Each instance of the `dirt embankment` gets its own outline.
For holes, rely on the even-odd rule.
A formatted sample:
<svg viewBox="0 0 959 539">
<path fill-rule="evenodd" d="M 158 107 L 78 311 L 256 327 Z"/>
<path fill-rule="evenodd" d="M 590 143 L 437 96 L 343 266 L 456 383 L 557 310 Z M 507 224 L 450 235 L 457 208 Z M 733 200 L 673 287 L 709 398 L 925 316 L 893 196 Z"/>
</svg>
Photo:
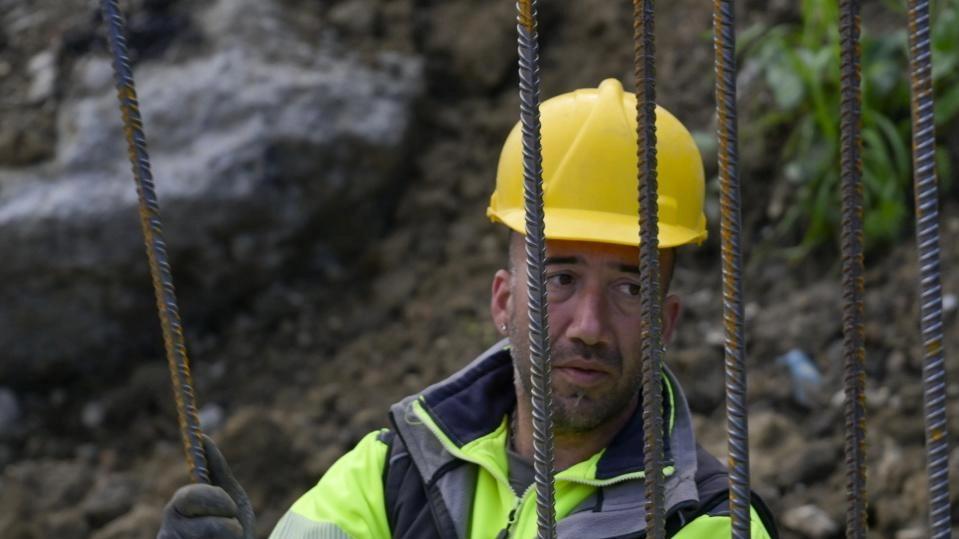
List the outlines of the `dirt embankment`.
<svg viewBox="0 0 959 539">
<path fill-rule="evenodd" d="M 419 105 L 414 138 L 399 194 L 382 239 L 367 245 L 355 265 L 321 278 L 296 270 L 207 326 L 188 328 L 199 399 L 218 442 L 253 499 L 262 538 L 286 507 L 367 431 L 383 425 L 388 404 L 457 369 L 496 338 L 487 314 L 490 276 L 505 260 L 505 236 L 483 217 L 501 141 L 517 117 L 513 6 L 480 0 L 451 2 L 346 0 L 325 3 L 277 1 L 304 34 L 332 31 L 334 46 L 361 57 L 386 49 L 421 55 L 426 65 L 427 96 Z M 743 140 L 744 221 L 748 226 L 744 289 L 746 302 L 753 482 L 779 516 L 804 515 L 783 537 L 841 537 L 844 518 L 843 418 L 841 402 L 841 317 L 838 258 L 833 252 L 791 263 L 771 255 L 755 256 L 752 242 L 767 223 L 766 203 L 776 168 L 775 155 L 756 155 L 754 141 Z M 4 539 L 153 537 L 162 504 L 186 478 L 164 366 L 159 349 L 154 357 L 121 374 L 122 382 L 103 386 L 93 377 L 68 386 L 39 388 L 22 397 L 30 413 L 18 426 L 24 434 L 10 447 L 0 481 L 0 530 Z M 866 340 L 870 517 L 877 537 L 922 537 L 925 493 L 915 248 L 908 238 L 902 244 L 867 259 Z M 717 223 L 711 223 L 711 238 L 701 250 L 685 252 L 674 286 L 687 306 L 667 358 L 683 381 L 694 410 L 702 442 L 718 453 L 724 452 L 722 323 Z M 596 84 L 604 77 L 632 80 L 632 8 L 628 3 L 588 0 L 541 6 L 543 95 Z M 712 16 L 701 3 L 684 0 L 657 7 L 658 100 L 696 131 L 712 131 L 711 43 L 705 36 Z M 795 403 L 787 370 L 773 360 L 794 347 L 805 351 L 824 374 L 823 388 L 804 406 Z M 944 293 L 959 294 L 959 251 L 949 238 L 959 232 L 956 204 L 946 204 L 942 217 Z M 752 2 L 740 23 L 792 17 L 789 5 Z M 949 372 L 956 371 L 955 306 L 945 314 Z M 959 410 L 950 403 L 950 432 L 959 432 Z M 192 40 L 170 50 L 189 55 Z M 100 415 L 95 429 L 84 413 Z M 949 397 L 959 396 L 959 385 L 951 384 Z M 94 21 L 79 24 L 91 33 Z"/>
</svg>

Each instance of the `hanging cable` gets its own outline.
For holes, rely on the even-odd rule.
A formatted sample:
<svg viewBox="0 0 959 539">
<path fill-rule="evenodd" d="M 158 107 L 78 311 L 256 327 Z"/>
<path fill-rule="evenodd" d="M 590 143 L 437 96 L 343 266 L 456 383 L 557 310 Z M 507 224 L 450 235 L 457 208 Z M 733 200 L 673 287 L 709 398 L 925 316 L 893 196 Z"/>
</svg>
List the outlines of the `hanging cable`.
<svg viewBox="0 0 959 539">
<path fill-rule="evenodd" d="M 908 36 L 910 65 L 914 194 L 919 270 L 920 323 L 923 342 L 924 357 L 923 370 L 927 465 L 930 512 L 930 537 L 938 539 L 951 537 L 948 471 L 949 456 L 946 409 L 946 374 L 943 348 L 942 295 L 939 242 L 938 207 L 939 199 L 935 163 L 934 103 L 931 72 L 930 18 L 928 1 L 910 0 L 908 4 Z"/>
<path fill-rule="evenodd" d="M 534 480 L 536 485 L 538 539 L 551 539 L 556 537 L 556 520 L 554 503 L 552 405 L 547 307 L 546 300 L 544 261 L 545 257 L 545 233 L 542 176 L 542 161 L 539 106 L 539 60 L 536 0 L 520 0 L 517 4 L 520 108 L 524 163 L 524 189 L 529 317 L 529 331 L 532 397 L 534 463 Z"/>
<path fill-rule="evenodd" d="M 741 190 L 738 172 L 738 151 L 736 87 L 735 32 L 735 9 L 733 0 L 715 0 L 713 12 L 717 123 L 719 181 L 721 189 L 721 243 L 723 287 L 723 314 L 725 337 L 726 404 L 728 433 L 729 498 L 732 538 L 748 539 L 750 535 L 750 489 L 746 390 L 747 386 L 742 288 L 742 249 Z"/>
<path fill-rule="evenodd" d="M 865 372 L 864 304 L 863 215 L 864 195 L 862 177 L 860 11 L 860 0 L 841 0 L 839 28 L 840 35 L 841 107 L 840 117 L 841 145 L 840 152 L 842 219 L 841 226 L 844 382 L 845 392 L 845 450 L 847 485 L 846 537 L 852 539 L 865 539 L 867 532 L 866 497 L 866 465 Z"/>
<path fill-rule="evenodd" d="M 157 198 L 155 192 L 133 77 L 126 46 L 125 25 L 116 0 L 103 0 L 101 4 L 103 18 L 107 25 L 109 45 L 113 56 L 113 67 L 127 145 L 138 195 L 140 220 L 146 248 L 176 404 L 183 445 L 194 482 L 210 483 L 201 438 L 189 365 L 166 248 L 164 242 Z"/>
<path fill-rule="evenodd" d="M 646 501 L 646 537 L 661 539 L 665 536 L 665 504 L 663 462 L 664 444 L 663 440 L 661 303 L 658 239 L 658 210 L 656 164 L 655 43 L 654 4 L 653 0 L 634 0 L 634 27 L 635 77 L 637 106 L 639 228 L 640 232 L 639 257 L 641 284 L 642 389 L 643 395 L 644 458 Z"/>
</svg>

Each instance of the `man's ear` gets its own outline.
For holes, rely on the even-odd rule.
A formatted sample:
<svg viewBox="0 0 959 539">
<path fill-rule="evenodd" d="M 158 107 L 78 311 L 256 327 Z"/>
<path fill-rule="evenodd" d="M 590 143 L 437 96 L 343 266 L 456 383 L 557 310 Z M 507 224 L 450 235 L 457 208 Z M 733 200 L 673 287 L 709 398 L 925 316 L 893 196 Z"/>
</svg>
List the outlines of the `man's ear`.
<svg viewBox="0 0 959 539">
<path fill-rule="evenodd" d="M 507 325 L 509 321 L 510 304 L 512 297 L 512 276 L 506 269 L 500 269 L 494 275 L 491 288 L 491 292 L 490 311 L 492 320 L 498 332 L 505 337 L 508 334 Z"/>
<path fill-rule="evenodd" d="M 664 299 L 662 306 L 662 343 L 665 345 L 670 341 L 679 319 L 682 309 L 681 301 L 677 295 L 672 294 L 668 294 Z"/>
</svg>

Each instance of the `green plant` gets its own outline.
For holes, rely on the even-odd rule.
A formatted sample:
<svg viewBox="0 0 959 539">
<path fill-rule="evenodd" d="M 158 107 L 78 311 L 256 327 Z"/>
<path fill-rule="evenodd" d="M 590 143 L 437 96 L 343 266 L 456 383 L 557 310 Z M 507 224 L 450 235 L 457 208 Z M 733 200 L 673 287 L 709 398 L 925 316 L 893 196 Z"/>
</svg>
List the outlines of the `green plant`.
<svg viewBox="0 0 959 539">
<path fill-rule="evenodd" d="M 801 232 L 803 238 L 793 253 L 799 255 L 836 238 L 841 216 L 839 155 L 840 151 L 840 49 L 837 0 L 803 0 L 800 25 L 778 25 L 770 28 L 756 27 L 746 31 L 740 41 L 743 69 L 759 71 L 776 107 L 761 114 L 758 120 L 762 133 L 777 130 L 787 133 L 780 155 L 783 179 L 791 186 L 791 198 L 776 227 L 780 235 Z M 864 231 L 867 250 L 900 237 L 907 224 L 911 203 L 910 109 L 906 30 L 873 35 L 864 26 L 861 41 L 862 115 L 862 154 L 865 213 Z M 935 8 L 932 28 L 937 127 L 953 121 L 959 113 L 959 0 L 942 0 Z M 947 182 L 951 174 L 947 149 L 939 146 L 937 154 L 940 178 Z"/>
</svg>

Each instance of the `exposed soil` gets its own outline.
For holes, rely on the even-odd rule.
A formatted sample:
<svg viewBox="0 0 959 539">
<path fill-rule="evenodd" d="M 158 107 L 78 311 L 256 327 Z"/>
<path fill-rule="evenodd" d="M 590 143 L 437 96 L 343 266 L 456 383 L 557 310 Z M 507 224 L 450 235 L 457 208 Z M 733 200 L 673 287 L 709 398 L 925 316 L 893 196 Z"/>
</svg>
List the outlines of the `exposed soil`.
<svg viewBox="0 0 959 539">
<path fill-rule="evenodd" d="M 417 140 L 389 232 L 340 276 L 322 282 L 307 275 L 273 285 L 236 312 L 189 333 L 198 398 L 206 413 L 224 412 L 215 437 L 256 506 L 262 538 L 290 503 L 366 432 L 385 425 L 387 405 L 459 368 L 497 338 L 488 314 L 489 279 L 505 260 L 505 234 L 484 218 L 500 144 L 517 117 L 513 4 L 480 0 L 379 2 L 356 0 L 315 3 L 286 0 L 284 4 L 299 11 L 306 33 L 318 25 L 334 27 L 341 42 L 360 54 L 385 48 L 424 55 L 430 86 L 420 114 Z M 756 140 L 742 140 L 746 262 L 743 279 L 746 320 L 753 483 L 779 516 L 811 503 L 838 525 L 818 536 L 843 536 L 845 502 L 840 261 L 834 249 L 826 248 L 800 260 L 785 259 L 769 244 L 756 248 L 769 222 L 767 207 L 776 166 L 774 153 L 755 151 Z M 0 480 L 0 531 L 5 539 L 153 537 L 164 500 L 187 480 L 162 352 L 131 370 L 122 383 L 105 387 L 92 380 L 30 393 L 26 405 L 31 412 Z M 876 537 L 923 537 L 926 522 L 921 379 L 922 345 L 918 331 L 917 266 L 914 241 L 909 238 L 867 259 L 865 316 L 870 520 Z M 712 220 L 707 244 L 683 253 L 673 286 L 686 306 L 666 359 L 681 378 L 695 414 L 700 441 L 719 455 L 725 452 L 721 283 L 718 221 Z M 612 77 L 632 81 L 631 5 L 603 0 L 572 2 L 541 7 L 543 94 L 547 96 Z M 712 131 L 712 44 L 706 36 L 712 16 L 698 1 L 682 0 L 657 8 L 658 100 L 694 130 Z M 773 360 L 794 347 L 804 350 L 824 374 L 823 388 L 804 407 L 793 399 L 788 371 Z M 959 248 L 952 239 L 959 231 L 957 204 L 946 202 L 941 216 L 943 291 L 955 298 L 959 287 Z M 788 2 L 749 2 L 740 24 L 793 17 Z M 945 347 L 949 373 L 959 372 L 955 306 L 945 313 Z M 959 384 L 949 382 L 949 431 L 959 433 Z M 100 426 L 91 430 L 83 420 L 83 410 L 103 414 Z M 807 537 L 788 528 L 782 537 Z"/>
</svg>

